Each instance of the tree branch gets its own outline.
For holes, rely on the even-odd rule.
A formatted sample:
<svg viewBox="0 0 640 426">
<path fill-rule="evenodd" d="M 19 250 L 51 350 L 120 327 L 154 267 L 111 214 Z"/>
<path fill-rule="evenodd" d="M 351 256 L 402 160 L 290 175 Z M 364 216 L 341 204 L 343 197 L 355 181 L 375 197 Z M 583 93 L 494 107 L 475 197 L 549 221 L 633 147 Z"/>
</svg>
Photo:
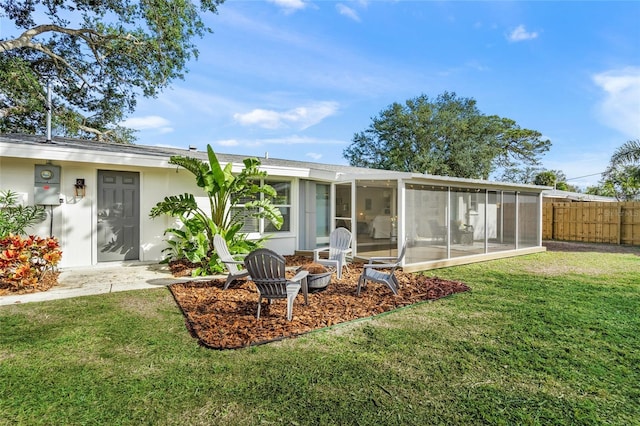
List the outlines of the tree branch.
<svg viewBox="0 0 640 426">
<path fill-rule="evenodd" d="M 72 36 L 81 38 L 89 45 L 95 44 L 91 37 L 97 37 L 101 38 L 105 37 L 94 30 L 85 28 L 81 29 L 72 29 L 52 24 L 47 24 L 45 25 L 39 25 L 24 32 L 18 37 L 12 40 L 8 40 L 0 41 L 0 53 L 1 53 L 20 48 L 31 48 L 39 43 L 33 43 L 33 38 L 47 32 L 56 32 Z"/>
<path fill-rule="evenodd" d="M 37 26 L 22 33 L 19 37 L 12 40 L 0 41 L 0 53 L 21 48 L 26 48 L 41 52 L 55 61 L 61 63 L 86 84 L 92 87 L 80 72 L 67 61 L 63 58 L 41 44 L 33 41 L 33 38 L 47 32 L 56 32 L 69 35 L 80 38 L 85 41 L 88 47 L 91 49 L 96 60 L 101 61 L 98 52 L 95 48 L 95 41 L 92 37 L 105 38 L 101 35 L 92 29 L 72 29 L 50 24 Z"/>
</svg>

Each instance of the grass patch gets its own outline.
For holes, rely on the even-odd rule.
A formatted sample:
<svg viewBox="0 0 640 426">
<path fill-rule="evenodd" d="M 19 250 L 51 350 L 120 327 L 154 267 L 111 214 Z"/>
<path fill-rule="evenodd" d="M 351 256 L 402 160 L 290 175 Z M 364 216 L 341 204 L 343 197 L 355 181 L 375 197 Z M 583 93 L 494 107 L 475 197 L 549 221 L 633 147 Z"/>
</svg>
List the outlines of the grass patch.
<svg viewBox="0 0 640 426">
<path fill-rule="evenodd" d="M 232 351 L 214 351 L 199 347 L 185 329 L 183 317 L 166 288 L 0 307 L 0 424 L 152 424 L 156 425 L 303 424 L 379 424 L 396 425 L 453 424 L 547 424 L 618 425 L 640 424 L 640 310 L 640 257 L 622 254 L 549 252 L 433 271 L 427 274 L 468 283 L 472 291 L 408 308 L 369 320 L 355 322 L 272 344 Z"/>
</svg>

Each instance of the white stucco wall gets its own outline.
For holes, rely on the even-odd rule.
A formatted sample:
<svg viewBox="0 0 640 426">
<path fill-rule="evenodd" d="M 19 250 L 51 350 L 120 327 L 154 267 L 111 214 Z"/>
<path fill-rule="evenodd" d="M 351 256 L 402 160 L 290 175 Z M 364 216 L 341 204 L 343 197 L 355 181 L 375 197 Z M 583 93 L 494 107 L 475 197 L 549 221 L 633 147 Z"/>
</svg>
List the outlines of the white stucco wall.
<svg viewBox="0 0 640 426">
<path fill-rule="evenodd" d="M 140 244 L 139 261 L 160 261 L 163 257 L 162 251 L 166 246 L 164 232 L 167 228 L 176 225 L 174 220 L 167 216 L 151 219 L 148 214 L 154 206 L 166 196 L 189 192 L 195 194 L 200 205 L 207 210 L 208 201 L 202 189 L 197 187 L 192 174 L 185 170 L 172 167 L 142 167 L 131 165 L 119 165 L 82 162 L 56 161 L 51 163 L 61 166 L 61 205 L 46 206 L 47 216 L 45 221 L 28 229 L 29 233 L 42 236 L 49 236 L 52 228 L 52 235 L 60 241 L 63 256 L 60 264 L 61 268 L 97 265 L 97 245 L 96 240 L 97 218 L 97 180 L 98 170 L 116 170 L 140 173 Z M 36 164 L 45 164 L 47 160 L 0 157 L 0 190 L 11 190 L 21 194 L 26 205 L 34 205 L 34 168 Z M 283 254 L 293 254 L 296 242 L 295 234 L 291 232 L 271 239 L 264 245 Z M 77 178 L 85 179 L 85 196 L 76 196 L 74 186 Z M 294 218 L 298 214 L 294 211 Z"/>
<path fill-rule="evenodd" d="M 176 169 L 142 167 L 57 161 L 53 164 L 61 166 L 61 194 L 62 204 L 55 206 L 46 206 L 47 218 L 44 222 L 30 228 L 29 233 L 48 237 L 52 228 L 52 235 L 59 239 L 63 253 L 60 267 L 90 266 L 97 263 L 96 238 L 97 217 L 95 213 L 97 206 L 97 178 L 98 170 L 120 170 L 140 173 L 140 261 L 158 261 L 162 259 L 162 250 L 165 246 L 163 232 L 173 222 L 168 216 L 150 219 L 149 214 L 152 207 L 166 196 L 187 192 L 197 193 L 201 190 L 195 186 L 192 175 L 183 170 L 176 174 Z M 26 204 L 34 205 L 34 165 L 45 164 L 45 160 L 20 159 L 4 157 L 0 159 L 0 190 L 11 190 L 15 192 L 26 194 Z M 84 197 L 76 196 L 74 184 L 77 178 L 85 178 L 86 192 Z"/>
</svg>

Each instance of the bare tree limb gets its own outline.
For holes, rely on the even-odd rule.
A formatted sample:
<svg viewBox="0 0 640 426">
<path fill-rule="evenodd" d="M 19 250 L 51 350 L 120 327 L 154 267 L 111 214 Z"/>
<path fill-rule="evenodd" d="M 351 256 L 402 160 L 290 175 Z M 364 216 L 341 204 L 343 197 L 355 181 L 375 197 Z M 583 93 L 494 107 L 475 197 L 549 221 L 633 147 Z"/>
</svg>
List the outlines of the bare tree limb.
<svg viewBox="0 0 640 426">
<path fill-rule="evenodd" d="M 34 48 L 32 47 L 38 43 L 33 43 L 33 38 L 39 35 L 49 32 L 56 32 L 81 38 L 89 45 L 94 45 L 95 42 L 92 37 L 104 38 L 105 37 L 92 29 L 73 29 L 51 24 L 44 25 L 39 25 L 24 32 L 16 39 L 0 41 L 0 53 L 20 48 Z"/>
</svg>

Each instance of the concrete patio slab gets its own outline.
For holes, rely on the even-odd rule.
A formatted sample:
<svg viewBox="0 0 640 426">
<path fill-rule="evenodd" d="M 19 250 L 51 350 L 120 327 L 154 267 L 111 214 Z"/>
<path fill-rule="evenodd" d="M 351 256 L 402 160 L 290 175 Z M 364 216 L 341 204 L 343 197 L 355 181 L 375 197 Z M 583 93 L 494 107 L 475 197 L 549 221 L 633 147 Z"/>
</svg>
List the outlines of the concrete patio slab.
<svg viewBox="0 0 640 426">
<path fill-rule="evenodd" d="M 177 278 L 172 276 L 167 265 L 155 263 L 131 262 L 117 262 L 98 265 L 91 267 L 60 269 L 60 274 L 57 285 L 47 291 L 25 294 L 0 296 L 0 306 L 53 300 L 125 291 L 158 288 L 180 282 L 199 280 L 204 281 L 226 277 L 221 275 L 202 277 L 183 277 Z"/>
</svg>

